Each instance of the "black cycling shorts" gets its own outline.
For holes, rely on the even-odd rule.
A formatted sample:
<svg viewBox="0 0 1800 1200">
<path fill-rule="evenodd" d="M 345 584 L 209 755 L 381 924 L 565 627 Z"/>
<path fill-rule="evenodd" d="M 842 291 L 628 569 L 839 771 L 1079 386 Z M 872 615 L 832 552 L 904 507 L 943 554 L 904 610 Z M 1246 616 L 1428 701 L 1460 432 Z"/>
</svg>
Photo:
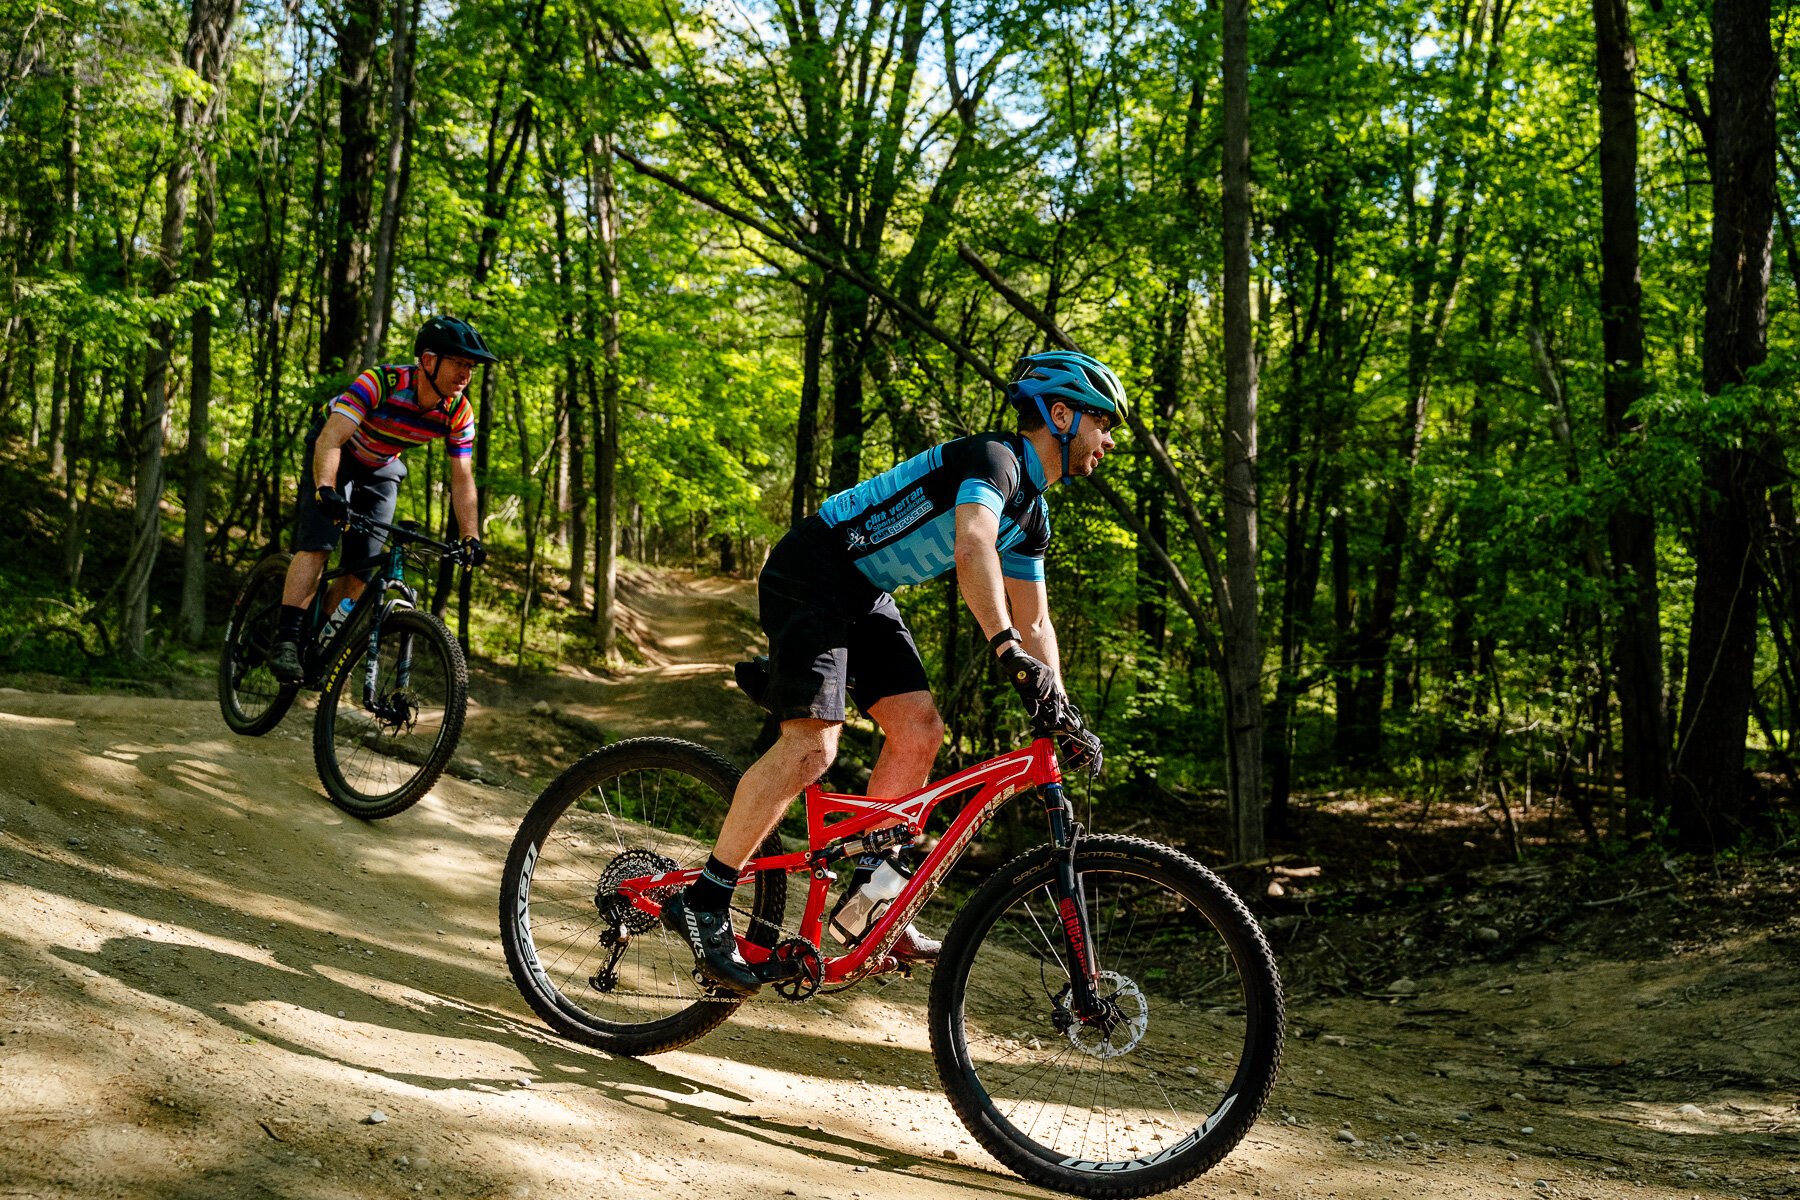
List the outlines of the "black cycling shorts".
<svg viewBox="0 0 1800 1200">
<path fill-rule="evenodd" d="M 313 471 L 316 429 L 305 442 L 304 467 L 300 488 L 295 551 L 332 551 L 343 539 L 344 551 L 341 562 L 353 562 L 374 556 L 385 546 L 385 537 L 344 532 L 318 509 Z M 347 496 L 351 509 L 384 523 L 393 523 L 399 484 L 408 473 L 398 458 L 380 467 L 371 468 L 361 463 L 346 450 L 340 454 L 337 488 Z M 375 569 L 371 565 L 352 574 L 366 583 Z"/>
<path fill-rule="evenodd" d="M 828 528 L 816 515 L 792 529 L 775 545 L 759 577 L 759 613 L 770 647 L 770 681 L 762 703 L 780 721 L 809 718 L 835 722 L 844 721 L 846 694 L 864 713 L 887 696 L 929 690 L 929 682 L 915 642 L 891 595 L 868 582 L 827 540 Z"/>
</svg>

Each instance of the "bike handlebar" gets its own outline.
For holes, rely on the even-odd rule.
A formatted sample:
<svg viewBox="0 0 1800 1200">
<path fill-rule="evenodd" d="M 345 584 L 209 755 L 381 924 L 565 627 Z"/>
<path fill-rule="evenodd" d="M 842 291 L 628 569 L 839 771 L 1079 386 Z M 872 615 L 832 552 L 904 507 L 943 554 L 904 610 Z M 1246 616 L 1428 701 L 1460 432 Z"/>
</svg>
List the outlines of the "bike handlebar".
<svg viewBox="0 0 1800 1200">
<path fill-rule="evenodd" d="M 434 552 L 442 556 L 456 558 L 460 561 L 464 553 L 464 547 L 459 542 L 441 542 L 420 532 L 409 522 L 394 524 L 379 521 L 364 514 L 352 511 L 345 522 L 345 529 L 361 533 L 376 533 L 388 536 L 403 545 L 420 547 Z"/>
</svg>

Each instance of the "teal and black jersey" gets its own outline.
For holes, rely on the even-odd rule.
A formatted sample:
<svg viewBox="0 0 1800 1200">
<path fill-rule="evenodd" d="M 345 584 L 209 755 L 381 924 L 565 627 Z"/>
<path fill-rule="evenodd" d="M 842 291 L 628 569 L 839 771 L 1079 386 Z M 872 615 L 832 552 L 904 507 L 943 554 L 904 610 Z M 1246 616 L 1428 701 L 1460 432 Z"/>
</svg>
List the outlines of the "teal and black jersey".
<svg viewBox="0 0 1800 1200">
<path fill-rule="evenodd" d="M 865 579 L 884 592 L 938 577 L 954 566 L 955 510 L 959 504 L 974 502 L 989 508 L 999 519 L 997 547 L 1005 577 L 1030 581 L 1044 580 L 1044 558 L 1050 532 L 1043 466 L 1021 435 L 991 433 L 957 439 L 934 447 L 873 478 L 827 498 L 819 513 L 838 545 Z"/>
</svg>

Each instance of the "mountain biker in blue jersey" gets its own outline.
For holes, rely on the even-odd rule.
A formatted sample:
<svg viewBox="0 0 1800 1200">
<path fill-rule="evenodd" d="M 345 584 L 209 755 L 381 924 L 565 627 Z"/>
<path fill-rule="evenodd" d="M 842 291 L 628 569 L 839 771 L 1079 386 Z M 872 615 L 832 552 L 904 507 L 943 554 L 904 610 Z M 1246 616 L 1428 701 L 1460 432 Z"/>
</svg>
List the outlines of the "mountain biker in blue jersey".
<svg viewBox="0 0 1800 1200">
<path fill-rule="evenodd" d="M 868 781 L 870 798 L 898 797 L 925 786 L 945 732 L 916 646 L 891 596 L 892 590 L 957 570 L 961 594 L 1037 727 L 1057 729 L 1068 762 L 1098 771 L 1102 746 L 1063 691 L 1045 587 L 1049 484 L 1090 475 L 1114 444 L 1112 434 L 1127 412 L 1123 386 L 1113 371 L 1084 353 L 1054 350 L 1020 359 L 1006 394 L 1020 415 L 1017 434 L 988 433 L 946 442 L 829 499 L 776 543 L 759 578 L 760 618 L 770 643 L 769 684 L 761 700 L 780 723 L 780 738 L 743 776 L 700 880 L 663 904 L 663 923 L 683 937 L 696 957 L 696 973 L 719 991 L 748 996 L 762 985 L 736 947 L 729 903 L 740 872 L 796 795 L 819 778 L 835 759 L 847 695 L 881 727 L 886 739 Z M 909 924 L 891 950 L 903 963 L 933 962 L 940 947 Z M 878 860 L 862 862 L 833 914 L 833 932 L 848 943 L 860 936 L 837 918 L 880 867 Z"/>
</svg>

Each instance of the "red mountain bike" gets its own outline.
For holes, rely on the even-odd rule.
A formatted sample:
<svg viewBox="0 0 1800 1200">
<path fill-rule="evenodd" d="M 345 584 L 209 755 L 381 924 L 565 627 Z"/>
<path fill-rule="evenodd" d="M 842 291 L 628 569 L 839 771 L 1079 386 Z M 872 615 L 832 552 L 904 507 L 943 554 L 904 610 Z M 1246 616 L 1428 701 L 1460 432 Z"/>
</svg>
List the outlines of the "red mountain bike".
<svg viewBox="0 0 1800 1200">
<path fill-rule="evenodd" d="M 1276 1077 L 1285 1022 L 1281 984 L 1265 937 L 1238 897 L 1213 873 L 1173 848 L 1134 838 L 1088 834 L 1075 822 L 1051 739 L 1040 737 L 1027 747 L 976 765 L 899 800 L 877 800 L 806 789 L 808 849 L 789 853 L 772 834 L 742 875 L 736 920 L 743 956 L 789 1001 L 845 988 L 896 965 L 886 952 L 988 820 L 1014 797 L 1037 796 L 1048 817 L 1051 839 L 998 870 L 969 898 L 947 932 L 929 996 L 930 1037 L 939 1077 L 961 1121 L 995 1158 L 1034 1184 L 1089 1197 L 1140 1196 L 1180 1186 L 1215 1164 L 1239 1142 L 1260 1112 Z M 502 938 L 512 977 L 535 1011 L 560 1034 L 611 1053 L 640 1056 L 686 1045 L 726 1020 L 742 1000 L 717 997 L 694 980 L 692 953 L 658 921 L 661 899 L 697 878 L 736 786 L 739 771 L 703 747 L 672 739 L 641 737 L 588 755 L 552 783 L 530 808 L 507 858 L 501 896 Z M 851 867 L 857 854 L 917 840 L 940 803 L 966 797 L 937 844 L 856 949 L 834 956 L 823 947 L 823 918 L 836 864 Z M 803 891 L 796 932 L 783 923 Z"/>
</svg>

